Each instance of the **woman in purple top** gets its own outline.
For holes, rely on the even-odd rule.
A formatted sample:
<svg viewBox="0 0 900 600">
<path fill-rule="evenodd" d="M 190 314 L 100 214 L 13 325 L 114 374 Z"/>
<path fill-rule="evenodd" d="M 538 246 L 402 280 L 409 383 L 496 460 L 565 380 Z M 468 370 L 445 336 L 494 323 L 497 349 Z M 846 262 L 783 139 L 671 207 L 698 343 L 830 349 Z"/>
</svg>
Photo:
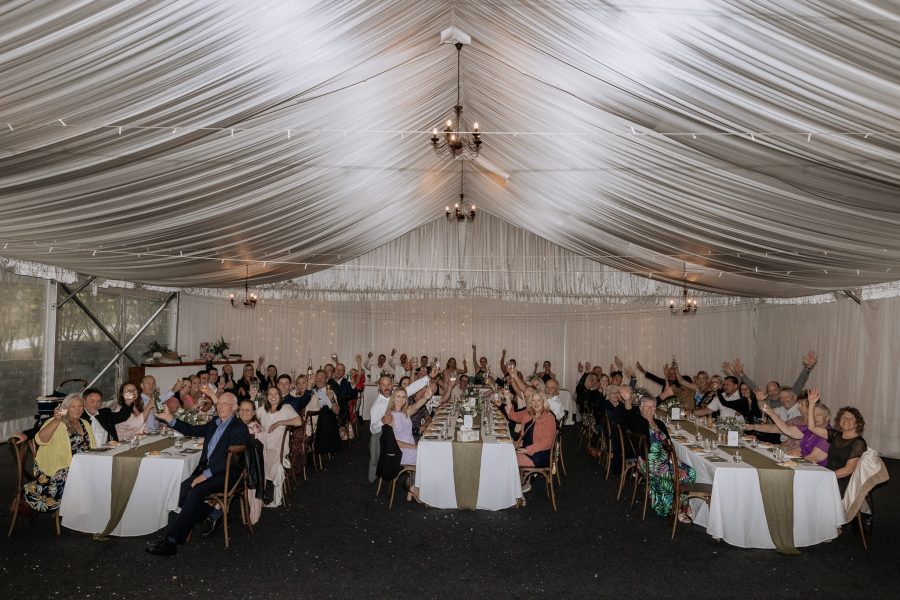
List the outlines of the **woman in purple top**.
<svg viewBox="0 0 900 600">
<path fill-rule="evenodd" d="M 806 424 L 791 425 L 784 422 L 768 405 L 761 401 L 761 411 L 771 419 L 774 425 L 763 424 L 746 426 L 747 429 L 770 433 L 782 433 L 790 438 L 800 440 L 798 449 L 788 453 L 797 454 L 805 459 L 824 467 L 826 465 L 829 446 L 828 440 L 820 437 L 811 431 Z M 822 427 L 829 427 L 830 413 L 829 409 L 823 404 L 817 404 L 814 409 L 814 419 L 817 426 Z M 761 393 L 764 400 L 765 392 L 757 390 L 757 399 Z"/>
<path fill-rule="evenodd" d="M 390 407 L 391 423 L 396 441 L 402 453 L 401 465 L 416 465 L 416 443 L 413 433 L 411 416 L 424 406 L 431 395 L 426 394 L 414 404 L 408 404 L 406 389 L 400 388 L 392 394 Z"/>
</svg>

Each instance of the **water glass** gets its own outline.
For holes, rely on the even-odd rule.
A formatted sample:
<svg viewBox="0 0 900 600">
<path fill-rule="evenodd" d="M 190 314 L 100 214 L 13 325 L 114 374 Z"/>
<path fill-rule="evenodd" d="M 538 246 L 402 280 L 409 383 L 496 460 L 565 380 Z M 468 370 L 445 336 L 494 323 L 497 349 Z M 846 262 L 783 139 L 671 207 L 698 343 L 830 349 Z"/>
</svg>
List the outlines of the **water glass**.
<svg viewBox="0 0 900 600">
<path fill-rule="evenodd" d="M 183 448 L 183 438 L 179 437 L 180 438 L 176 438 L 174 445 L 176 452 L 180 452 Z"/>
<path fill-rule="evenodd" d="M 742 462 L 742 458 L 739 450 L 736 450 L 733 456 L 734 460 L 734 462 L 740 463 Z"/>
<path fill-rule="evenodd" d="M 131 448 L 137 448 L 139 445 L 140 440 L 139 440 L 138 436 L 135 435 L 130 438 L 130 444 Z"/>
</svg>

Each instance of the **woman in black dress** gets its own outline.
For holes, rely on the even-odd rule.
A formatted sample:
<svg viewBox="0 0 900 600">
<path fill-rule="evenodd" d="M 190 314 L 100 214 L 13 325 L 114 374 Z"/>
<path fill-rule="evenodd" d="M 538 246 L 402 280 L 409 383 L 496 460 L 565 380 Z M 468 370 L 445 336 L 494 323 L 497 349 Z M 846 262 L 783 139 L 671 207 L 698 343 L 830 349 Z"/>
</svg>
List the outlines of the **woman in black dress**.
<svg viewBox="0 0 900 600">
<path fill-rule="evenodd" d="M 860 412 L 855 407 L 843 407 L 837 413 L 834 430 L 816 425 L 814 417 L 814 407 L 820 398 L 818 388 L 814 388 L 809 392 L 808 429 L 818 436 L 828 440 L 829 444 L 826 467 L 835 472 L 842 497 L 860 458 L 867 448 L 867 444 L 861 435 L 864 429 L 865 422 Z"/>
</svg>

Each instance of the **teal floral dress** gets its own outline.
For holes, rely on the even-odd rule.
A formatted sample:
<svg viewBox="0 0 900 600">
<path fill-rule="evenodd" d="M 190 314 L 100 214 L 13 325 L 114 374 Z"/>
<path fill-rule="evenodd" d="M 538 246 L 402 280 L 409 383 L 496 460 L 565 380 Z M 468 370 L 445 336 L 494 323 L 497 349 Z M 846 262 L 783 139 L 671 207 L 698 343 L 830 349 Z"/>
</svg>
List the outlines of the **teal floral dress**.
<svg viewBox="0 0 900 600">
<path fill-rule="evenodd" d="M 648 427 L 650 441 L 647 459 L 638 458 L 641 471 L 647 473 L 649 468 L 650 491 L 649 491 L 651 506 L 658 515 L 666 516 L 671 513 L 674 500 L 674 487 L 672 466 L 663 444 L 668 442 L 663 432 Z M 693 468 L 679 461 L 679 469 L 681 477 L 681 483 L 692 483 L 696 481 L 696 473 Z"/>
<path fill-rule="evenodd" d="M 55 473 L 49 474 L 42 472 L 35 461 L 33 471 L 35 479 L 24 486 L 25 500 L 35 511 L 44 512 L 56 511 L 59 507 L 68 473 L 68 467 L 61 469 Z M 69 439 L 73 456 L 77 453 L 86 452 L 90 447 L 90 437 L 86 430 L 83 435 L 70 430 Z"/>
</svg>

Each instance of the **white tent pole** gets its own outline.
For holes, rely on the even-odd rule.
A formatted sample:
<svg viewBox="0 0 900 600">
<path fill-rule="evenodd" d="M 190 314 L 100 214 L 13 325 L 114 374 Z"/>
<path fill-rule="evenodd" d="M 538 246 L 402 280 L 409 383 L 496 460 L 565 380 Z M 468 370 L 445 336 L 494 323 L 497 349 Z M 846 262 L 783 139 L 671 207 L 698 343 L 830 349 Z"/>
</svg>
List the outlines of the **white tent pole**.
<svg viewBox="0 0 900 600">
<path fill-rule="evenodd" d="M 41 394 L 45 394 L 54 389 L 56 338 L 57 306 L 57 295 L 58 289 L 56 280 L 45 280 L 44 322 L 44 337 L 41 384 Z"/>
</svg>

